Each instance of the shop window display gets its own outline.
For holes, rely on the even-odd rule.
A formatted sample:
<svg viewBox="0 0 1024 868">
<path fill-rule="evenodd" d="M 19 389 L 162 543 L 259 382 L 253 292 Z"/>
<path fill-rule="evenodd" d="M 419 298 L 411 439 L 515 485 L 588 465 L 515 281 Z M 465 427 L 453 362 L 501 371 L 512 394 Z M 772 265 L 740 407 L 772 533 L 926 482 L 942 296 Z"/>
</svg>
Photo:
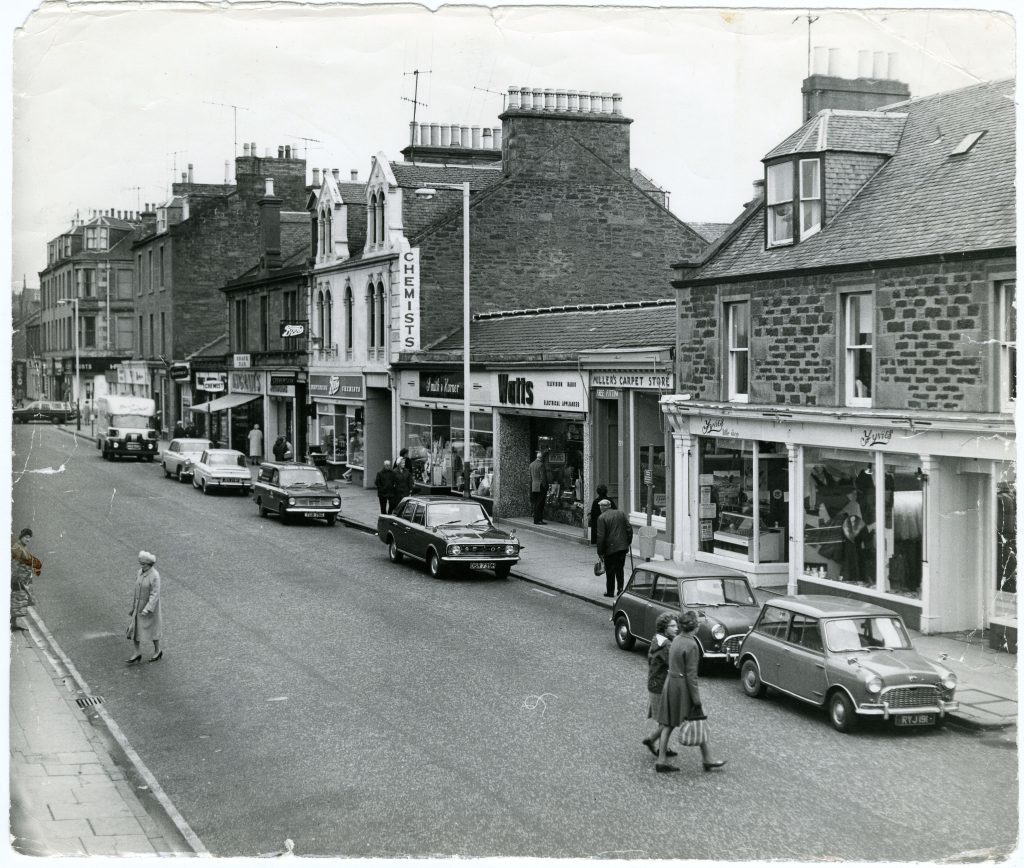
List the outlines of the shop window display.
<svg viewBox="0 0 1024 868">
<path fill-rule="evenodd" d="M 534 419 L 531 423 L 531 455 L 539 451 L 544 457 L 549 485 L 544 508 L 544 520 L 578 527 L 583 527 L 582 469 L 583 457 L 583 431 L 581 423 L 562 420 Z"/>
<path fill-rule="evenodd" d="M 343 465 L 357 469 L 364 469 L 363 414 L 362 407 L 349 407 L 322 403 L 317 405 L 318 413 L 318 428 L 321 446 L 325 460 L 331 465 Z"/>
<path fill-rule="evenodd" d="M 784 444 L 724 438 L 704 438 L 700 441 L 699 498 L 699 531 L 701 551 L 762 563 L 785 562 L 788 522 L 788 462 Z"/>
<path fill-rule="evenodd" d="M 884 479 L 881 496 L 875 481 L 877 467 L 873 454 L 807 448 L 804 452 L 804 568 L 807 575 L 918 599 L 921 593 L 924 508 L 923 480 L 915 457 L 887 456 L 883 466 Z M 879 582 L 877 547 L 882 545 L 882 576 Z"/>
<path fill-rule="evenodd" d="M 484 498 L 492 498 L 494 482 L 493 432 L 491 415 L 487 413 L 472 413 L 470 419 L 470 460 L 467 474 L 464 462 L 463 416 L 461 412 L 420 408 L 407 408 L 403 422 L 403 446 L 409 450 L 409 458 L 414 480 L 424 486 L 463 492 L 468 481 L 470 494 Z"/>
<path fill-rule="evenodd" d="M 631 509 L 635 512 L 646 512 L 648 493 L 646 471 L 650 469 L 653 488 L 653 514 L 662 517 L 667 516 L 667 486 L 666 457 L 661 414 L 658 401 L 660 396 L 655 393 L 633 392 L 634 438 L 632 453 L 634 469 L 632 478 Z"/>
</svg>

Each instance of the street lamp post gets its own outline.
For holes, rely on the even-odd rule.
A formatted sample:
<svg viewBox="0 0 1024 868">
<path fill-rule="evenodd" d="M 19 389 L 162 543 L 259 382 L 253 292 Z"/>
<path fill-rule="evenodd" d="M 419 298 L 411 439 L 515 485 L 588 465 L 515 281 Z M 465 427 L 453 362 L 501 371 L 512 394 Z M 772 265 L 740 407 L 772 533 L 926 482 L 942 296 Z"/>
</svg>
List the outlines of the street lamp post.
<svg viewBox="0 0 1024 868">
<path fill-rule="evenodd" d="M 75 368 L 74 389 L 74 395 L 76 407 L 76 430 L 81 431 L 80 379 L 80 349 L 79 326 L 79 299 L 77 297 L 70 299 L 62 299 L 58 300 L 58 304 L 64 305 L 69 303 L 73 304 L 74 329 Z"/>
<path fill-rule="evenodd" d="M 470 469 L 469 461 L 471 456 L 470 441 L 470 394 L 471 390 L 470 375 L 470 245 L 469 222 L 470 182 L 466 181 L 461 184 L 437 184 L 435 187 L 462 191 L 463 207 L 463 430 L 463 497 L 468 498 L 470 493 L 469 473 Z M 416 195 L 429 199 L 437 192 L 434 188 L 420 188 L 415 191 Z"/>
</svg>

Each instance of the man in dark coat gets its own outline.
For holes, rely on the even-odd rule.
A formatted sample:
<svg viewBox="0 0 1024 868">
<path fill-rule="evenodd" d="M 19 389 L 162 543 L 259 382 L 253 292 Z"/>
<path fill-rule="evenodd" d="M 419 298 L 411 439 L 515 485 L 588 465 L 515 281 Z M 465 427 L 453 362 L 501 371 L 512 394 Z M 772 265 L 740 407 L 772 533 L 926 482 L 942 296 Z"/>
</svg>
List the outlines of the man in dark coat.
<svg viewBox="0 0 1024 868">
<path fill-rule="evenodd" d="M 604 560 L 606 572 L 606 597 L 612 597 L 622 593 L 624 585 L 624 570 L 625 560 L 630 548 L 633 535 L 632 528 L 626 516 L 622 511 L 612 507 L 611 502 L 606 499 L 599 502 L 601 512 L 597 521 L 597 553 Z"/>
<path fill-rule="evenodd" d="M 544 506 L 547 494 L 548 486 L 547 470 L 542 452 L 538 451 L 534 461 L 530 463 L 531 486 L 531 503 L 533 515 L 533 523 L 538 525 L 547 524 L 543 519 Z"/>
<path fill-rule="evenodd" d="M 381 513 L 390 514 L 395 502 L 395 476 L 390 460 L 385 460 L 382 469 L 378 471 L 375 477 L 375 485 L 380 506 Z"/>
</svg>

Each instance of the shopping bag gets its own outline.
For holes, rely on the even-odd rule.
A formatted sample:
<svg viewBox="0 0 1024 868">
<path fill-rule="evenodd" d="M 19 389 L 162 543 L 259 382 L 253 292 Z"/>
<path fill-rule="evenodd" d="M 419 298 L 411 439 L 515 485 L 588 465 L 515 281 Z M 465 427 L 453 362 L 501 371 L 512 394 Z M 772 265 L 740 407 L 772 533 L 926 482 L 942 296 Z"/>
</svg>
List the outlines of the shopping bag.
<svg viewBox="0 0 1024 868">
<path fill-rule="evenodd" d="M 594 565 L 593 570 L 595 576 L 602 576 L 605 572 L 605 567 L 603 559 L 599 558 Z"/>
<path fill-rule="evenodd" d="M 708 738 L 708 725 L 706 719 L 701 719 L 689 720 L 683 722 L 678 731 L 678 739 L 680 744 L 684 746 L 698 746 L 704 744 Z"/>
</svg>

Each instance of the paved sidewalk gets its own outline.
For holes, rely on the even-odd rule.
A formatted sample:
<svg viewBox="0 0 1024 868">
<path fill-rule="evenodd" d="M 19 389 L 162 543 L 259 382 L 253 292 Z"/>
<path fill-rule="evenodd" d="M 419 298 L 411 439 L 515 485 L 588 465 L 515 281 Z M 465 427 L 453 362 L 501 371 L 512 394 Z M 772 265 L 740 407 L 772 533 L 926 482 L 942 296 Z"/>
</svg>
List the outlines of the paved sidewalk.
<svg viewBox="0 0 1024 868">
<path fill-rule="evenodd" d="M 20 621 L 31 629 L 11 633 L 9 710 L 10 738 L 11 850 L 27 856 L 111 856 L 144 855 L 180 856 L 206 854 L 196 838 L 192 847 L 151 792 L 128 762 L 118 764 L 113 757 L 119 752 L 115 740 L 101 732 L 102 723 L 89 716 L 76 700 L 83 697 L 74 678 L 62 669 L 59 649 L 50 647 L 45 627 L 34 613 Z"/>
<path fill-rule="evenodd" d="M 915 647 L 928 659 L 942 662 L 957 674 L 960 709 L 953 717 L 960 724 L 974 728 L 1004 728 L 1017 723 L 1018 672 L 1016 655 L 989 648 L 982 632 L 929 635 L 911 631 Z M 587 601 L 610 610 L 613 601 L 604 597 L 605 579 L 592 574 L 597 552 L 582 529 L 549 524 L 540 529 L 528 518 L 497 520 L 498 527 L 515 531 L 524 547 L 520 562 L 512 573 L 516 577 Z M 347 525 L 375 532 L 379 507 L 375 492 L 338 480 L 330 483 L 339 493 L 342 503 L 341 521 Z M 761 597 L 768 593 L 758 590 Z"/>
</svg>

